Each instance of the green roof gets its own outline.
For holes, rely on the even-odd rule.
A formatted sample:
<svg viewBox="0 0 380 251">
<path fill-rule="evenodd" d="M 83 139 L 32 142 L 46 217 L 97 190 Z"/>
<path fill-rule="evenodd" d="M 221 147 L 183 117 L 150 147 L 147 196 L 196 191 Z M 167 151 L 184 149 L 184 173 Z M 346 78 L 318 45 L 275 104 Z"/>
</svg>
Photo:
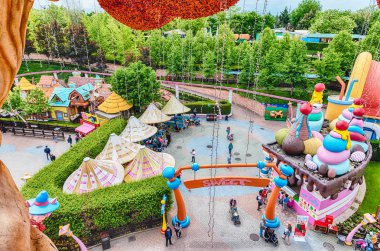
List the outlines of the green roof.
<svg viewBox="0 0 380 251">
<path fill-rule="evenodd" d="M 54 89 L 49 99 L 49 104 L 50 106 L 63 107 L 68 107 L 70 104 L 69 95 L 74 91 L 78 92 L 83 98 L 85 101 L 89 100 L 91 96 L 90 92 L 95 88 L 92 84 L 87 84 L 79 87 L 74 88 L 70 88 L 58 87 Z"/>
</svg>

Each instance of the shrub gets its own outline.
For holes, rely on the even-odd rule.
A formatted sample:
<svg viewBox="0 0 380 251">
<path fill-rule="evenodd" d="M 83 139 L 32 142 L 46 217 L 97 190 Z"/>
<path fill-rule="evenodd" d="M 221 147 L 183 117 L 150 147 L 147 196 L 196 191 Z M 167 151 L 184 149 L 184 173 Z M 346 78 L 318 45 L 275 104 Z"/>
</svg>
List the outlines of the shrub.
<svg viewBox="0 0 380 251">
<path fill-rule="evenodd" d="M 371 141 L 372 149 L 372 156 L 371 160 L 374 161 L 380 161 L 380 140 L 373 140 Z"/>
<path fill-rule="evenodd" d="M 160 201 L 164 193 L 168 196 L 168 205 L 172 204 L 171 191 L 167 186 L 164 178 L 159 176 L 131 183 L 125 183 L 115 186 L 80 195 L 70 195 L 62 193 L 62 187 L 65 181 L 70 174 L 79 167 L 82 162 L 83 158 L 88 157 L 94 158 L 100 153 L 107 141 L 111 133 L 121 133 L 127 122 L 121 119 L 115 119 L 104 125 L 83 139 L 69 150 L 50 164 L 42 169 L 29 180 L 26 185 L 22 187 L 22 192 L 25 198 L 29 199 L 34 197 L 42 190 L 48 190 L 50 197 L 57 197 L 60 204 L 60 208 L 44 221 L 47 228 L 45 232 L 56 244 L 59 247 L 70 240 L 66 238 L 60 239 L 57 234 L 60 225 L 64 225 L 70 223 L 73 231 L 77 235 L 87 244 L 94 244 L 100 241 L 100 232 L 107 231 L 118 228 L 123 228 L 123 231 L 116 232 L 116 236 L 129 231 L 152 227 L 151 223 L 155 222 L 159 224 L 161 218 L 160 211 L 161 206 Z"/>
<path fill-rule="evenodd" d="M 199 96 L 187 93 L 181 92 L 179 93 L 179 97 L 181 100 L 193 102 L 194 101 L 201 101 L 210 100 Z M 170 88 L 165 88 L 162 86 L 161 85 L 161 89 L 167 90 L 168 91 L 175 95 L 175 90 L 174 90 Z"/>
<path fill-rule="evenodd" d="M 214 106 L 215 106 L 215 102 L 211 101 L 196 101 L 198 102 L 193 102 L 185 103 L 185 105 L 191 109 L 191 111 L 195 108 L 197 109 L 197 113 L 208 114 L 212 114 L 217 113 L 217 112 Z M 223 101 L 223 100 L 219 102 L 222 115 L 227 115 L 231 113 L 231 104 L 227 102 L 229 101 Z"/>
</svg>

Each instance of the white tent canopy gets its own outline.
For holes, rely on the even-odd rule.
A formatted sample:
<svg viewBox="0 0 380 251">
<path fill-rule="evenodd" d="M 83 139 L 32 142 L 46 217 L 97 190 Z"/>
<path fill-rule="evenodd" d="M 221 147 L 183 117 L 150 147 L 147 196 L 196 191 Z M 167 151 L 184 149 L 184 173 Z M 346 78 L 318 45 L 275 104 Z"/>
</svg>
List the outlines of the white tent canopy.
<svg viewBox="0 0 380 251">
<path fill-rule="evenodd" d="M 73 193 L 80 194 L 90 192 L 96 189 L 103 188 L 122 183 L 124 175 L 124 169 L 122 165 L 117 162 L 104 160 L 96 160 L 86 157 L 83 161 L 80 167 L 69 176 L 65 182 L 63 188 L 63 192 L 70 194 Z"/>
<path fill-rule="evenodd" d="M 168 121 L 171 119 L 170 117 L 164 114 L 152 103 L 151 103 L 139 119 L 142 123 L 148 124 L 152 124 L 161 123 Z"/>
<path fill-rule="evenodd" d="M 127 126 L 126 126 L 121 135 L 122 138 L 130 142 L 138 142 L 151 137 L 156 134 L 157 130 L 157 128 L 156 127 L 147 125 L 139 121 L 136 117 L 132 116 L 129 119 Z"/>
<path fill-rule="evenodd" d="M 132 143 L 113 133 L 110 136 L 108 141 L 106 145 L 102 151 L 96 158 L 96 159 L 101 160 L 107 160 L 116 161 L 121 164 L 124 164 L 130 161 L 136 156 L 140 149 L 140 145 L 138 144 Z"/>
<path fill-rule="evenodd" d="M 163 113 L 167 115 L 171 115 L 178 114 L 186 113 L 190 111 L 190 108 L 189 108 L 185 106 L 173 95 L 168 102 L 163 108 L 161 111 Z"/>
<path fill-rule="evenodd" d="M 144 146 L 140 146 L 141 149 L 134 159 L 125 167 L 125 174 L 124 181 L 127 182 L 138 180 L 151 177 L 157 175 L 161 174 L 163 169 L 169 166 L 175 166 L 175 161 L 174 157 L 166 153 L 162 153 L 156 152 Z"/>
</svg>

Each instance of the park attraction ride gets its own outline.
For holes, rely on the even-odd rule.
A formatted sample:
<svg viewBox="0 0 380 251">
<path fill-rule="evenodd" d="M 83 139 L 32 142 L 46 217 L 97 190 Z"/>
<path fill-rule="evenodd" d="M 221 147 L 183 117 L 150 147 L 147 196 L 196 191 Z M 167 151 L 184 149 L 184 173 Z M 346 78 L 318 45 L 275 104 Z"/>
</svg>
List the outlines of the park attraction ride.
<svg viewBox="0 0 380 251">
<path fill-rule="evenodd" d="M 177 215 L 172 220 L 173 225 L 179 223 L 184 228 L 189 226 L 190 222 L 190 218 L 186 214 L 186 207 L 179 188 L 181 184 L 181 180 L 177 177 L 185 170 L 193 170 L 195 173 L 201 169 L 236 168 L 257 168 L 262 169 L 265 167 L 270 167 L 279 175 L 273 179 L 274 187 L 270 196 L 266 209 L 266 213 L 261 217 L 266 220 L 266 226 L 270 228 L 276 228 L 280 226 L 280 222 L 278 218 L 275 214 L 275 208 L 278 196 L 282 188 L 288 184 L 287 178 L 293 175 L 293 170 L 289 165 L 280 164 L 279 169 L 275 163 L 267 163 L 260 161 L 261 162 L 246 164 L 226 164 L 204 165 L 199 165 L 198 163 L 194 163 L 190 166 L 185 166 L 181 167 L 176 170 L 172 167 L 166 167 L 161 174 L 168 180 L 167 184 L 169 188 L 173 190 L 177 206 Z M 267 178 L 250 177 L 228 176 L 223 177 L 215 177 L 187 180 L 183 182 L 186 188 L 191 189 L 214 186 L 240 186 L 263 187 L 267 186 L 272 181 Z"/>
</svg>

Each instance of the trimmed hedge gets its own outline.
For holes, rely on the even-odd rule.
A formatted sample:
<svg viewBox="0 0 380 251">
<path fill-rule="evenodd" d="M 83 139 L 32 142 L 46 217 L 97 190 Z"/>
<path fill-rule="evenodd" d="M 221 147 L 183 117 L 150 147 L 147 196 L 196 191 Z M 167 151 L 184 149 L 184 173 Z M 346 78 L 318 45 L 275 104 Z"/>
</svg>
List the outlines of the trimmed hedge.
<svg viewBox="0 0 380 251">
<path fill-rule="evenodd" d="M 179 96 L 180 100 L 188 101 L 193 102 L 197 101 L 201 101 L 210 100 L 206 98 L 205 98 L 195 95 L 187 93 L 181 92 L 179 92 Z M 175 95 L 175 90 L 174 90 L 170 88 L 166 88 L 162 86 L 161 85 L 161 89 L 167 90 L 168 91 Z"/>
<path fill-rule="evenodd" d="M 131 183 L 124 183 L 120 185 L 98 190 L 81 195 L 70 195 L 62 193 L 62 186 L 69 175 L 79 167 L 82 162 L 83 158 L 88 157 L 94 158 L 100 153 L 107 141 L 111 133 L 120 134 L 126 125 L 126 121 L 121 119 L 115 119 L 104 125 L 83 139 L 69 150 L 53 162 L 42 169 L 29 180 L 22 188 L 22 193 L 26 199 L 33 198 L 42 190 L 48 190 L 50 197 L 57 197 L 60 204 L 60 208 L 44 221 L 46 228 L 45 232 L 55 243 L 59 247 L 64 247 L 69 240 L 68 238 L 62 238 L 58 237 L 59 226 L 70 223 L 74 233 L 82 239 L 84 243 L 92 245 L 100 241 L 100 233 L 104 231 L 109 231 L 117 228 L 137 230 L 135 226 L 140 226 L 146 222 L 157 222 L 161 217 L 160 212 L 161 204 L 160 202 L 163 194 L 168 195 L 168 208 L 172 202 L 171 191 L 167 186 L 164 178 L 159 176 Z M 124 233 L 119 231 L 119 235 Z M 147 225 L 145 228 L 152 227 Z"/>
<path fill-rule="evenodd" d="M 208 114 L 213 114 L 217 112 L 214 106 L 215 106 L 215 102 L 211 101 L 196 101 L 198 102 L 193 102 L 185 103 L 185 106 L 189 107 L 191 110 L 191 111 L 195 108 L 197 109 L 197 113 Z M 222 100 L 219 102 L 220 106 L 222 115 L 227 115 L 231 113 L 231 104 L 227 102 L 229 101 L 223 100 Z"/>
<path fill-rule="evenodd" d="M 380 161 L 380 140 L 372 140 L 371 142 L 370 140 L 372 147 L 372 156 L 371 160 L 374 161 Z"/>
</svg>

